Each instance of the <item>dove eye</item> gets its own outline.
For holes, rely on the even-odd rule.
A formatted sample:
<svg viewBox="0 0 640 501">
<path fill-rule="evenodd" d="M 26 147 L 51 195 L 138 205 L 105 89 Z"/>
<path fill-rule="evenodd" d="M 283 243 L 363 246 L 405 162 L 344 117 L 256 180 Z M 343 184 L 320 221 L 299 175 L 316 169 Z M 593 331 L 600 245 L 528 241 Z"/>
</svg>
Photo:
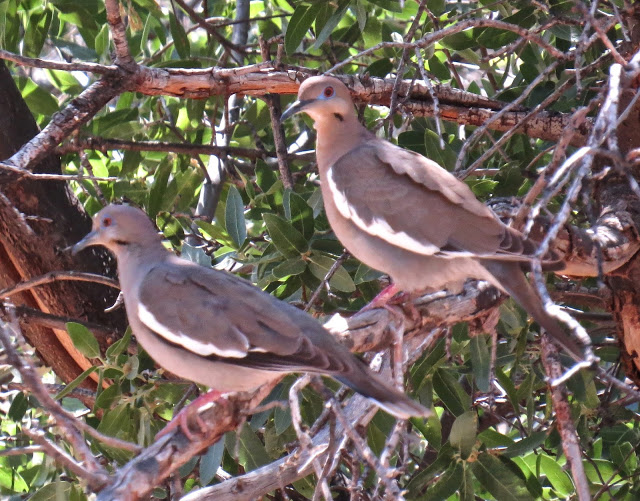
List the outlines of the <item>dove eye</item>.
<svg viewBox="0 0 640 501">
<path fill-rule="evenodd" d="M 330 87 L 326 87 L 323 92 L 324 97 L 329 98 L 333 96 L 335 92 L 333 87 L 329 86 Z"/>
<path fill-rule="evenodd" d="M 109 217 L 105 217 L 102 221 L 103 228 L 104 227 L 108 227 L 112 225 L 112 219 Z"/>
</svg>

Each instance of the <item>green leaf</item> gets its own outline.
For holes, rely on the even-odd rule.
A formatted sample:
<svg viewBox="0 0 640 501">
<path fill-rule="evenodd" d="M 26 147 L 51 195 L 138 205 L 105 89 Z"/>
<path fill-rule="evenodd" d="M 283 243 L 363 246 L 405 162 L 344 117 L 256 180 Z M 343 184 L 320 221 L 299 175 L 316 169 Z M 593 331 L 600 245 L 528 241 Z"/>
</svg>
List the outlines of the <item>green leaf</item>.
<svg viewBox="0 0 640 501">
<path fill-rule="evenodd" d="M 437 133 L 429 129 L 425 129 L 424 134 L 424 139 L 426 156 L 434 161 L 444 168 L 450 170 L 454 167 L 457 157 L 456 153 L 446 141 L 444 143 L 444 149 L 441 148 L 440 139 Z"/>
<path fill-rule="evenodd" d="M 294 228 L 292 224 L 277 215 L 270 213 L 264 213 L 263 218 L 272 241 L 276 248 L 286 257 L 295 257 L 305 253 L 308 249 L 308 243 L 302 234 Z"/>
<path fill-rule="evenodd" d="M 314 49 L 318 49 L 327 39 L 331 34 L 342 18 L 344 14 L 349 6 L 351 0 L 341 0 L 338 5 L 331 17 L 327 21 L 324 25 L 321 31 L 317 36 L 315 44 L 313 46 Z"/>
<path fill-rule="evenodd" d="M 214 479 L 222 460 L 224 449 L 224 440 L 220 440 L 208 448 L 201 458 L 199 472 L 201 485 L 206 486 Z"/>
<path fill-rule="evenodd" d="M 116 358 L 127 350 L 131 340 L 131 329 L 132 328 L 128 327 L 125 332 L 122 338 L 113 343 L 106 351 L 105 356 L 106 354 L 107 359 L 112 360 Z"/>
<path fill-rule="evenodd" d="M 523 456 L 542 444 L 547 439 L 547 433 L 543 431 L 539 431 L 531 434 L 531 435 L 508 446 L 503 455 L 510 458 L 519 456 Z"/>
<path fill-rule="evenodd" d="M 173 13 L 169 13 L 170 30 L 177 53 L 181 59 L 188 59 L 190 56 L 190 46 L 188 38 L 182 25 L 177 20 Z"/>
<path fill-rule="evenodd" d="M 441 448 L 435 461 L 430 464 L 418 472 L 407 485 L 407 489 L 409 492 L 407 499 L 414 499 L 418 497 L 426 486 L 430 484 L 433 478 L 449 467 L 454 460 L 453 451 L 450 445 L 447 444 Z"/>
<path fill-rule="evenodd" d="M 426 491 L 425 495 L 417 499 L 423 501 L 444 501 L 457 492 L 463 482 L 464 472 L 464 464 L 462 461 L 458 461 L 449 465 L 447 469 L 443 472 L 434 484 Z"/>
<path fill-rule="evenodd" d="M 246 223 L 244 213 L 244 204 L 241 196 L 235 185 L 230 185 L 226 202 L 225 217 L 225 224 L 227 232 L 232 239 L 235 245 L 235 248 L 239 249 L 243 244 L 247 236 Z"/>
<path fill-rule="evenodd" d="M 309 261 L 309 269 L 314 276 L 320 280 L 324 280 L 327 274 L 336 261 L 335 259 L 319 253 L 314 253 L 308 257 Z M 356 287 L 352 279 L 346 270 L 340 265 L 328 282 L 330 287 L 342 292 L 350 293 L 355 291 Z"/>
<path fill-rule="evenodd" d="M 283 207 L 285 216 L 302 235 L 308 240 L 312 238 L 315 230 L 313 210 L 301 196 L 289 190 L 285 190 L 283 197 Z"/>
<path fill-rule="evenodd" d="M 108 54 L 109 46 L 109 28 L 108 24 L 104 24 L 101 29 L 96 38 L 95 43 L 95 47 L 96 53 L 100 56 Z"/>
<path fill-rule="evenodd" d="M 491 49 L 499 49 L 517 40 L 520 35 L 511 31 L 504 30 L 496 28 L 481 28 L 483 29 L 474 30 L 475 40 L 478 44 Z M 536 21 L 535 10 L 535 6 L 528 6 L 521 9 L 513 15 L 505 18 L 502 21 L 506 23 L 529 29 Z"/>
<path fill-rule="evenodd" d="M 290 19 L 285 35 L 285 49 L 287 54 L 290 55 L 296 51 L 306 34 L 309 30 L 321 7 L 320 2 L 310 5 L 301 4 L 296 7 L 293 14 Z"/>
<path fill-rule="evenodd" d="M 73 322 L 68 322 L 66 325 L 67 330 L 74 345 L 80 352 L 88 358 L 96 358 L 100 356 L 99 344 L 94 336 L 84 325 Z"/>
<path fill-rule="evenodd" d="M 17 80 L 17 84 L 21 92 L 22 97 L 29 108 L 34 114 L 50 115 L 56 112 L 59 108 L 57 100 L 48 92 L 41 87 L 37 85 L 34 81 L 27 77 L 19 77 Z"/>
<path fill-rule="evenodd" d="M 253 470 L 270 462 L 270 458 L 266 453 L 264 444 L 260 440 L 248 424 L 245 424 L 237 434 L 238 446 L 237 450 L 239 462 L 244 466 L 247 471 Z"/>
<path fill-rule="evenodd" d="M 386 58 L 382 58 L 377 60 L 372 63 L 366 68 L 365 73 L 369 73 L 370 76 L 383 78 L 387 76 L 393 69 L 393 63 L 391 59 Z"/>
<path fill-rule="evenodd" d="M 113 384 L 102 391 L 101 392 L 96 399 L 95 404 L 95 408 L 105 409 L 109 409 L 113 403 L 119 400 L 122 394 L 122 392 L 119 384 Z"/>
<path fill-rule="evenodd" d="M 70 482 L 56 480 L 44 486 L 29 498 L 29 501 L 61 501 L 69 499 L 70 496 L 73 489 L 73 484 Z"/>
<path fill-rule="evenodd" d="M 470 339 L 470 351 L 472 363 L 472 367 L 476 383 L 480 391 L 484 393 L 489 391 L 490 364 L 490 353 L 486 343 L 491 337 L 484 335 L 476 335 Z"/>
<path fill-rule="evenodd" d="M 225 246 L 232 246 L 233 242 L 224 228 L 223 228 L 217 223 L 210 223 L 206 221 L 201 220 L 197 220 L 196 223 L 199 228 L 203 231 L 211 238 Z"/>
<path fill-rule="evenodd" d="M 307 263 L 299 255 L 298 257 L 290 258 L 285 261 L 274 268 L 273 267 L 272 273 L 276 279 L 282 279 L 294 275 L 298 275 L 304 272 L 307 267 Z"/>
<path fill-rule="evenodd" d="M 469 409 L 470 405 L 470 398 L 451 374 L 447 370 L 439 369 L 434 372 L 433 381 L 434 389 L 446 407 L 456 416 L 461 415 Z"/>
<path fill-rule="evenodd" d="M 501 501 L 533 501 L 534 499 L 527 489 L 524 479 L 514 473 L 504 462 L 488 453 L 480 453 L 472 466 L 473 472 L 477 480 L 497 499 Z"/>
<path fill-rule="evenodd" d="M 9 418 L 16 422 L 20 422 L 25 414 L 29 407 L 28 399 L 23 392 L 18 392 L 13 399 L 7 414 Z"/>
<path fill-rule="evenodd" d="M 59 400 L 63 398 L 69 394 L 83 382 L 87 377 L 99 368 L 96 366 L 92 366 L 84 371 L 72 381 L 66 385 L 63 389 L 54 396 L 54 400 Z"/>
<path fill-rule="evenodd" d="M 163 161 L 157 169 L 154 175 L 154 181 L 149 193 L 148 214 L 151 219 L 154 219 L 163 206 L 162 205 L 163 200 L 167 187 L 168 180 L 173 166 L 167 161 Z"/>
<path fill-rule="evenodd" d="M 473 411 L 468 411 L 458 416 L 452 426 L 449 439 L 452 446 L 460 452 L 462 459 L 467 459 L 470 455 L 476 442 L 477 422 L 477 414 Z"/>
<path fill-rule="evenodd" d="M 464 464 L 464 474 L 460 485 L 459 492 L 460 494 L 459 501 L 475 501 L 475 492 L 472 471 L 471 464 L 466 462 Z"/>
<path fill-rule="evenodd" d="M 540 462 L 540 470 L 547 478 L 556 492 L 557 492 L 565 498 L 569 498 L 574 491 L 574 487 L 571 479 L 567 473 L 562 468 L 555 459 L 545 454 L 541 454 L 537 457 Z"/>
<path fill-rule="evenodd" d="M 25 30 L 24 35 L 23 51 L 24 55 L 35 58 L 39 56 L 49 31 L 53 15 L 51 9 L 45 8 L 45 11 L 37 10 L 33 11 L 29 17 L 29 23 Z"/>
</svg>

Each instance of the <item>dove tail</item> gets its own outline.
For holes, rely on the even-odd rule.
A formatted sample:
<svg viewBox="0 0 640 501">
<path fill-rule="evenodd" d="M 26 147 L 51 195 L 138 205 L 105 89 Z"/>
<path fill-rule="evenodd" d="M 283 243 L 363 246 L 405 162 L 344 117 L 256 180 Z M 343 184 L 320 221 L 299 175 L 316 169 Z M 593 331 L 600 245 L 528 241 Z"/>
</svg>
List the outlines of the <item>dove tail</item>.
<svg viewBox="0 0 640 501">
<path fill-rule="evenodd" d="M 433 412 L 408 397 L 403 393 L 386 385 L 377 375 L 368 370 L 362 370 L 354 371 L 347 375 L 343 374 L 333 376 L 335 379 L 348 386 L 355 391 L 372 400 L 381 408 L 398 419 L 408 419 L 411 417 L 427 417 L 432 416 Z"/>
<path fill-rule="evenodd" d="M 482 262 L 483 266 L 495 277 L 502 288 L 517 301 L 541 327 L 577 361 L 582 361 L 590 350 L 588 346 L 582 346 L 568 335 L 562 328 L 558 320 L 547 313 L 539 297 L 521 270 L 518 263 L 499 262 L 487 260 Z"/>
</svg>

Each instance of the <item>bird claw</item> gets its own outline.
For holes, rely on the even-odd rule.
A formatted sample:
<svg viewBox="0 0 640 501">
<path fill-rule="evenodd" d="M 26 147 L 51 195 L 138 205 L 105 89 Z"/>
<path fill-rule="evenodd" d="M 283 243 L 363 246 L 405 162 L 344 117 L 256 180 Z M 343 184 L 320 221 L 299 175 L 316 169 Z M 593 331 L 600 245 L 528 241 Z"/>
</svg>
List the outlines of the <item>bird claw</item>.
<svg viewBox="0 0 640 501">
<path fill-rule="evenodd" d="M 197 437 L 192 431 L 189 426 L 189 420 L 192 416 L 195 423 L 199 429 L 199 434 L 205 434 L 208 428 L 206 423 L 199 414 L 200 409 L 209 403 L 215 402 L 220 399 L 221 393 L 213 390 L 200 396 L 179 412 L 155 437 L 157 440 L 165 436 L 179 428 L 189 441 L 194 441 Z"/>
</svg>

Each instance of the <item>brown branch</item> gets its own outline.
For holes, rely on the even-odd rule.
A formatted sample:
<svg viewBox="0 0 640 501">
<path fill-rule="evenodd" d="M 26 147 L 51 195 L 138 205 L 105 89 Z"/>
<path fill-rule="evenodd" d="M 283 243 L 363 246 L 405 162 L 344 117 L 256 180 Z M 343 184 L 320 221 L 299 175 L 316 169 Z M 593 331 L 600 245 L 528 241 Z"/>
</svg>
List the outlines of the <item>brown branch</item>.
<svg viewBox="0 0 640 501">
<path fill-rule="evenodd" d="M 215 38 L 223 47 L 231 52 L 244 52 L 243 48 L 231 42 L 221 35 L 214 25 L 210 24 L 207 20 L 198 14 L 195 10 L 182 0 L 174 0 L 189 16 L 194 22 L 207 31 L 207 33 Z M 242 61 L 235 61 L 239 64 L 242 64 Z"/>
<path fill-rule="evenodd" d="M 83 63 L 71 63 L 60 61 L 53 61 L 36 58 L 32 58 L 16 54 L 0 49 L 0 59 L 14 62 L 22 66 L 67 71 L 82 71 L 99 74 L 108 75 L 114 75 L 118 73 L 118 67 L 116 66 L 82 62 Z"/>
<path fill-rule="evenodd" d="M 71 322 L 80 323 L 95 334 L 99 341 L 109 339 L 116 337 L 121 337 L 122 332 L 98 323 L 85 321 L 74 317 L 50 314 L 43 311 L 25 306 L 16 306 L 16 315 L 22 324 L 31 325 L 38 325 L 53 329 L 66 330 L 66 323 Z"/>
<path fill-rule="evenodd" d="M 75 98 L 62 110 L 54 114 L 46 127 L 4 163 L 20 168 L 25 169 L 37 163 L 51 152 L 62 140 L 87 122 L 114 97 L 122 91 L 123 84 L 112 79 L 104 78 L 91 85 Z"/>
<path fill-rule="evenodd" d="M 55 152 L 60 155 L 85 150 L 94 150 L 105 153 L 111 150 L 140 151 L 150 151 L 171 152 L 189 155 L 211 155 L 215 156 L 228 155 L 247 158 L 254 160 L 269 157 L 274 157 L 275 153 L 257 149 L 227 146 L 191 144 L 187 143 L 176 143 L 157 141 L 130 141 L 98 137 L 89 137 L 85 138 L 76 138 L 55 148 Z"/>
<path fill-rule="evenodd" d="M 556 419 L 564 453 L 570 466 L 579 501 L 586 501 L 590 500 L 589 482 L 587 480 L 582 461 L 582 454 L 576 429 L 574 425 L 570 406 L 567 400 L 567 392 L 564 385 L 549 385 Z M 557 350 L 546 333 L 542 337 L 542 360 L 546 375 L 553 381 L 562 377 L 562 367 L 559 361 Z"/>
<path fill-rule="evenodd" d="M 114 279 L 96 274 L 74 271 L 52 271 L 45 274 L 21 282 L 11 287 L 0 290 L 0 298 L 4 298 L 34 287 L 58 281 L 80 281 L 97 283 L 118 289 L 120 288 L 118 282 Z"/>
<path fill-rule="evenodd" d="M 119 0 L 105 0 L 106 15 L 115 49 L 116 59 L 115 64 L 130 72 L 135 70 L 136 64 L 131 55 L 128 45 L 126 34 L 126 29 L 123 21 L 120 15 L 120 5 Z"/>
</svg>

